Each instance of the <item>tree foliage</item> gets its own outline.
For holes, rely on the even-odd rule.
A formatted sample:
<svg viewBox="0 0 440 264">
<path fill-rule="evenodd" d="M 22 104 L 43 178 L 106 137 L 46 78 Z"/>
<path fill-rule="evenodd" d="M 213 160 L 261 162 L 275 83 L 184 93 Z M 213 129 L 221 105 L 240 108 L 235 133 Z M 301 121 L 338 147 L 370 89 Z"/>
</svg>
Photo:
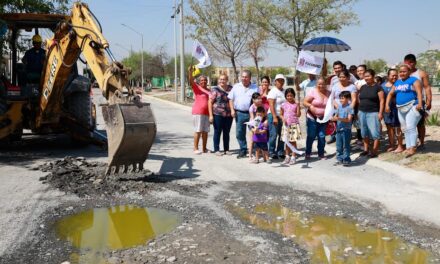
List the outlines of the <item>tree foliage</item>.
<svg viewBox="0 0 440 264">
<path fill-rule="evenodd" d="M 9 13 L 7 12 L 14 13 L 14 12 L 21 13 L 58 13 L 65 14 L 69 9 L 71 0 L 0 0 L 0 12 L 3 13 Z"/>
<path fill-rule="evenodd" d="M 237 71 L 236 62 L 246 52 L 250 26 L 249 19 L 251 12 L 251 0 L 190 0 L 189 3 L 193 13 L 185 18 L 191 30 L 190 36 L 199 40 L 202 44 L 206 45 L 207 49 L 218 59 L 223 60 L 226 58 L 231 62 L 237 77 Z"/>
<path fill-rule="evenodd" d="M 426 50 L 428 51 L 418 54 L 417 59 L 417 64 L 418 68 L 420 68 L 426 71 L 429 75 L 436 76 L 440 75 L 440 51 L 438 50 Z"/>
<path fill-rule="evenodd" d="M 367 69 L 372 69 L 377 73 L 381 73 L 386 71 L 387 65 L 386 61 L 384 59 L 378 58 L 380 59 L 370 60 L 364 60 L 364 63 L 367 67 Z"/>
<path fill-rule="evenodd" d="M 256 4 L 255 2 L 257 13 L 253 15 L 258 17 L 259 25 L 269 33 L 280 43 L 288 47 L 292 47 L 297 55 L 301 46 L 306 40 L 316 36 L 321 33 L 326 32 L 334 32 L 338 33 L 343 27 L 358 23 L 358 18 L 356 14 L 351 11 L 351 6 L 357 0 L 280 0 L 276 1 L 256 0 Z"/>
</svg>

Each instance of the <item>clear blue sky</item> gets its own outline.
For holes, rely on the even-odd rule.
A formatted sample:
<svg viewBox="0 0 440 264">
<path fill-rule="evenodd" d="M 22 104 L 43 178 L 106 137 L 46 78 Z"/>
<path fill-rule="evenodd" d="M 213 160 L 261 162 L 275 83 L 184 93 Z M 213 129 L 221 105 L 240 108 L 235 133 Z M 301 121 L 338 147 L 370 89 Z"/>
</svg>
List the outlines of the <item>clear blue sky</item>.
<svg viewBox="0 0 440 264">
<path fill-rule="evenodd" d="M 417 33 L 431 41 L 431 48 L 440 49 L 440 32 L 438 28 L 440 24 L 440 0 L 424 0 L 420 1 L 406 0 L 359 0 L 353 7 L 353 11 L 357 13 L 360 21 L 360 25 L 348 27 L 342 30 L 340 34 L 330 33 L 321 34 L 340 38 L 352 47 L 352 51 L 330 54 L 326 57 L 331 61 L 338 59 L 347 64 L 359 64 L 365 59 L 383 58 L 389 63 L 396 63 L 402 60 L 403 56 L 409 52 L 417 54 L 424 51 L 428 48 L 428 42 L 415 34 Z M 115 44 L 123 45 L 126 49 L 141 50 L 141 37 L 120 24 L 127 24 L 144 35 L 144 51 L 154 51 L 158 45 L 165 45 L 170 56 L 174 55 L 173 22 L 170 17 L 173 11 L 174 0 L 88 0 L 89 6 L 99 19 L 103 27 L 104 34 L 109 41 L 113 52 L 118 59 L 127 56 L 129 52 Z M 293 66 L 293 53 L 292 49 L 279 46 L 274 49 L 269 49 L 262 64 L 269 65 Z M 186 52 L 190 52 L 192 45 L 192 40 L 188 39 L 184 42 Z M 241 65 L 251 65 L 251 61 L 243 61 Z M 218 65 L 226 65 L 228 62 L 214 62 Z M 190 11 L 186 3 L 186 13 Z"/>
</svg>

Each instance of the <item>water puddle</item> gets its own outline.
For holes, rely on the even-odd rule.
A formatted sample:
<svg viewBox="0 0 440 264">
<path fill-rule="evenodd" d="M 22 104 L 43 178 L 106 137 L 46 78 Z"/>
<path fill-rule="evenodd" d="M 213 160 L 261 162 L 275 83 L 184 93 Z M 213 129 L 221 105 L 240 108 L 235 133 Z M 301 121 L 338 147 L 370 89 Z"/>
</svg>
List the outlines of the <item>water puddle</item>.
<svg viewBox="0 0 440 264">
<path fill-rule="evenodd" d="M 69 216 L 57 222 L 55 227 L 57 235 L 62 239 L 70 242 L 83 253 L 87 251 L 87 255 L 75 253 L 71 255 L 71 259 L 72 263 L 90 263 L 92 258 L 94 263 L 106 263 L 100 257 L 104 252 L 108 251 L 133 247 L 144 244 L 158 235 L 172 231 L 181 221 L 180 217 L 175 213 L 164 210 L 152 208 L 145 208 L 129 205 L 122 205 L 109 208 L 97 208 Z"/>
<path fill-rule="evenodd" d="M 247 209 L 234 204 L 228 204 L 228 209 L 235 215 L 255 226 L 260 229 L 277 233 L 291 239 L 309 252 L 312 263 L 354 263 L 358 264 L 383 263 L 410 263 L 414 264 L 434 262 L 433 256 L 427 251 L 404 241 L 390 232 L 384 230 L 363 226 L 342 218 L 322 216 L 310 216 L 295 212 L 283 206 L 279 203 L 274 203 L 270 204 L 260 204 L 251 209 Z"/>
</svg>

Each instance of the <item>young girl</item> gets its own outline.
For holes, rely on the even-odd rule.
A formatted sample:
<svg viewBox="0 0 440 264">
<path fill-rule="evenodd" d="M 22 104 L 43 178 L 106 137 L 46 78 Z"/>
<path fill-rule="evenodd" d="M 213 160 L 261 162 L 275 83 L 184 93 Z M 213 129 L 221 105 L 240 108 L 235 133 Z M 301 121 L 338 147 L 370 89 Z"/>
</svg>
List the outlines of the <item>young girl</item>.
<svg viewBox="0 0 440 264">
<path fill-rule="evenodd" d="M 256 114 L 255 112 L 256 118 L 253 120 L 259 120 L 255 126 L 252 130 L 253 134 L 252 139 L 256 153 L 255 154 L 255 159 L 250 162 L 257 164 L 259 164 L 260 152 L 262 152 L 263 156 L 265 162 L 272 163 L 269 159 L 268 148 L 267 141 L 268 143 L 268 123 L 266 119 L 266 111 L 263 106 L 256 107 Z"/>
<path fill-rule="evenodd" d="M 264 107 L 261 95 L 257 92 L 256 92 L 252 94 L 252 101 L 251 105 L 249 109 L 250 118 L 249 122 L 251 122 L 255 119 L 256 115 L 257 108 L 261 106 L 263 106 L 266 111 L 267 111 L 266 107 Z M 247 135 L 247 140 L 248 150 L 250 161 L 251 162 L 252 162 L 253 156 L 253 152 L 252 135 L 253 137 L 252 127 L 248 126 Z"/>
<path fill-rule="evenodd" d="M 280 111 L 280 115 L 283 122 L 282 135 L 282 139 L 285 143 L 289 142 L 297 149 L 296 141 L 300 139 L 300 133 L 299 118 L 301 114 L 300 108 L 299 104 L 295 100 L 295 92 L 293 88 L 289 88 L 285 90 L 285 95 L 286 101 L 281 106 Z M 283 164 L 288 164 L 293 165 L 296 161 L 296 154 L 286 145 L 286 156 Z M 292 155 L 292 157 L 289 156 Z"/>
</svg>

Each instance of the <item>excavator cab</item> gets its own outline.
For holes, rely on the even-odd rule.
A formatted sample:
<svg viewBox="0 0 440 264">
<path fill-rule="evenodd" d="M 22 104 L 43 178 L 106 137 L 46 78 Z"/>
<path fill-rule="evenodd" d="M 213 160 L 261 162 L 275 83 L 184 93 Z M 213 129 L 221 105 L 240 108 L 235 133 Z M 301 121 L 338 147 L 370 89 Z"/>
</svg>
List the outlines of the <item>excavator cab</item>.
<svg viewBox="0 0 440 264">
<path fill-rule="evenodd" d="M 78 75 L 76 63 L 82 56 L 93 74 L 100 89 L 107 102 L 102 108 L 103 115 L 106 125 L 109 157 L 107 173 L 142 169 L 156 134 L 156 124 L 150 104 L 141 102 L 140 98 L 129 85 L 128 78 L 130 71 L 114 58 L 110 50 L 110 45 L 104 37 L 98 20 L 88 8 L 86 3 L 74 2 L 70 15 L 38 14 L 0 14 L 0 19 L 7 23 L 10 34 L 9 42 L 10 54 L 10 84 L 7 89 L 8 92 L 15 89 L 15 98 L 6 97 L 7 113 L 0 113 L 0 139 L 9 138 L 16 132 L 28 127 L 35 134 L 58 133 L 67 133 L 75 139 L 84 140 L 93 140 L 94 131 L 93 112 L 94 107 L 90 95 L 91 83 L 88 78 Z M 21 31 L 37 31 L 48 28 L 54 35 L 45 41 L 46 56 L 40 81 L 36 83 L 28 82 L 26 73 L 19 61 L 19 53 L 17 47 L 17 39 Z"/>
</svg>

